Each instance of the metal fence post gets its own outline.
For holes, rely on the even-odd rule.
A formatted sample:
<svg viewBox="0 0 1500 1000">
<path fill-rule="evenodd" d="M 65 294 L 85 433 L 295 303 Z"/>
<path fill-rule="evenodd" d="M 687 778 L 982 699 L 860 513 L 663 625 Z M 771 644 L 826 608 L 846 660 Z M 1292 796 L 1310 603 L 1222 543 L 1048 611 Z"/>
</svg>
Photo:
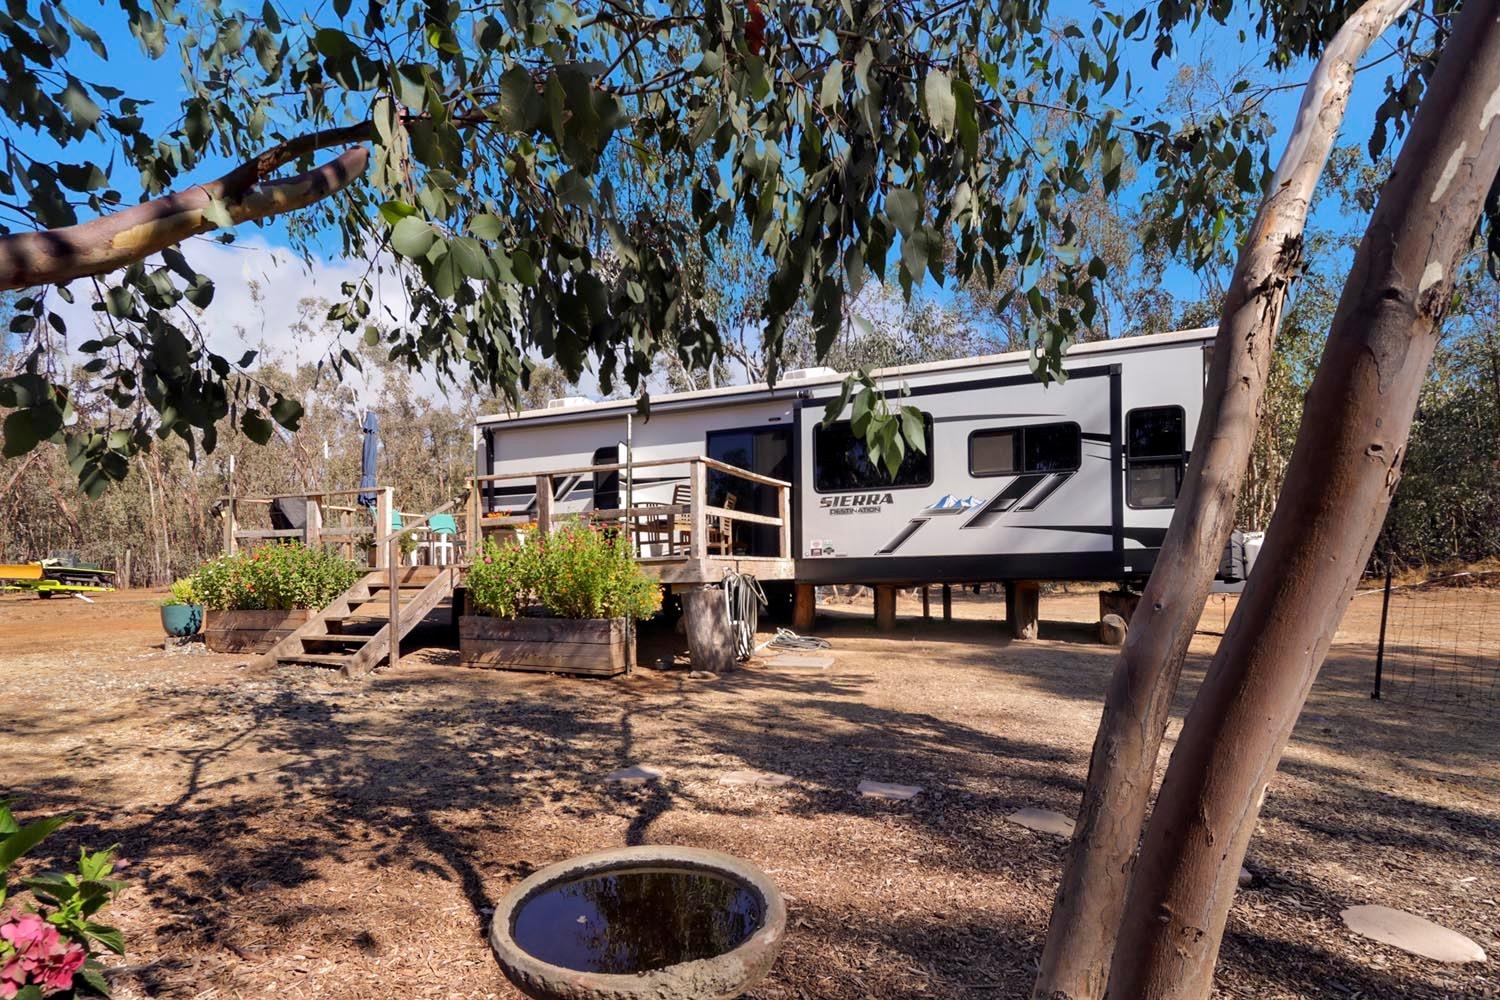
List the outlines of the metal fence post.
<svg viewBox="0 0 1500 1000">
<path fill-rule="evenodd" d="M 1383 667 L 1390 600 L 1392 588 L 1393 561 L 1388 554 L 1384 584 L 1384 588 L 1374 680 L 1374 685 L 1371 695 L 1372 700 L 1380 700 L 1382 691 Z"/>
</svg>

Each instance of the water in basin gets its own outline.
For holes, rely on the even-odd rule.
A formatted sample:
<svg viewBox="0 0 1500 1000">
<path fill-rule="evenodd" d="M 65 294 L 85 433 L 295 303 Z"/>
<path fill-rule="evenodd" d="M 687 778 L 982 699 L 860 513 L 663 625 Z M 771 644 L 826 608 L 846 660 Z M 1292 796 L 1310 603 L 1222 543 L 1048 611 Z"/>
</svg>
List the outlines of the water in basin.
<svg viewBox="0 0 1500 1000">
<path fill-rule="evenodd" d="M 523 950 L 549 964 L 579 971 L 614 974 L 638 973 L 722 954 L 738 946 L 759 928 L 764 914 L 758 895 L 735 880 L 701 869 L 638 867 L 605 871 L 550 886 L 525 900 L 513 918 L 512 937 Z"/>
</svg>

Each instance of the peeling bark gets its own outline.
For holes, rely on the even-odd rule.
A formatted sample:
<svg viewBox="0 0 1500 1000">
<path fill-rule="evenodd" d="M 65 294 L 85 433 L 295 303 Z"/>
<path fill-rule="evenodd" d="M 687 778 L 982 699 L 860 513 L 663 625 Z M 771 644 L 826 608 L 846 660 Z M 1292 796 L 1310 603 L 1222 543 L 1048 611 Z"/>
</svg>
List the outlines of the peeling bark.
<svg viewBox="0 0 1500 1000">
<path fill-rule="evenodd" d="M 1288 290 L 1301 271 L 1301 239 L 1311 199 L 1341 125 L 1359 58 L 1414 0 L 1373 0 L 1358 9 L 1340 29 L 1308 80 L 1294 130 L 1241 252 L 1225 299 L 1192 455 L 1170 528 L 1114 669 L 1092 755 L 1086 789 L 1064 874 L 1057 892 L 1040 970 L 1032 995 L 1035 1000 L 1095 1000 L 1103 993 L 1124 905 L 1132 859 L 1140 837 L 1163 735 L 1185 656 L 1233 525 L 1236 501 L 1254 445 L 1276 336 Z"/>
<path fill-rule="evenodd" d="M 1462 9 L 1359 249 L 1331 328 L 1277 508 L 1259 560 L 1183 728 L 1136 863 L 1109 981 L 1109 1000 L 1200 1000 L 1208 995 L 1237 875 L 1257 819 L 1263 789 L 1274 774 L 1301 708 L 1370 555 L 1395 489 L 1411 425 L 1460 259 L 1470 245 L 1486 194 L 1500 165 L 1500 85 L 1500 0 L 1470 0 Z"/>
<path fill-rule="evenodd" d="M 258 156 L 215 180 L 70 227 L 0 237 L 0 292 L 111 272 L 217 226 L 204 216 L 213 201 L 223 202 L 234 224 L 268 218 L 299 209 L 339 192 L 366 169 L 370 152 L 361 146 L 346 150 L 329 162 L 291 178 L 261 183 L 265 173 L 300 154 L 286 152 L 330 133 L 318 133 Z"/>
</svg>

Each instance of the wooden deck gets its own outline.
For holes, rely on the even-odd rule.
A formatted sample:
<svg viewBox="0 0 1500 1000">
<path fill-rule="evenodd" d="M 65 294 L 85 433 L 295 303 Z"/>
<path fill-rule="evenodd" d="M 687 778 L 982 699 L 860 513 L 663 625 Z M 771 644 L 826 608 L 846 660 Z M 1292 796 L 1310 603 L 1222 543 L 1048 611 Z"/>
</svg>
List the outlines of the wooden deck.
<svg viewBox="0 0 1500 1000">
<path fill-rule="evenodd" d="M 475 552 L 487 537 L 526 528 L 546 534 L 557 522 L 574 519 L 615 526 L 626 533 L 636 553 L 636 561 L 648 573 L 668 585 L 716 584 L 731 570 L 767 581 L 794 580 L 795 567 L 791 543 L 790 483 L 704 457 L 677 458 L 562 468 L 533 473 L 480 476 L 471 480 L 465 520 L 468 526 L 468 552 Z M 567 512 L 556 511 L 556 484 L 560 479 L 620 473 L 627 507 Z M 769 515 L 708 504 L 707 476 L 710 470 L 750 485 L 775 489 L 777 514 Z M 630 483 L 637 469 L 660 470 L 671 467 L 687 468 L 688 502 L 653 504 L 632 500 Z M 535 483 L 535 501 L 522 513 L 484 510 L 484 485 L 498 483 Z M 776 553 L 770 555 L 735 552 L 733 542 L 715 545 L 712 538 L 733 538 L 733 525 L 739 523 L 776 528 Z M 663 525 L 667 525 L 665 542 L 660 540 Z"/>
</svg>

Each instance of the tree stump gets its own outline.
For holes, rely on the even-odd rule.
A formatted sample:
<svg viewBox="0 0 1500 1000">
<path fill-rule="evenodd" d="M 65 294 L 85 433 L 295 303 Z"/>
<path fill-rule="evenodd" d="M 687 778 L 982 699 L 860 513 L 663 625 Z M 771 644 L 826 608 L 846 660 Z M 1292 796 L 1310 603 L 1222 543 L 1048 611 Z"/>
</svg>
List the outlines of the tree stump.
<svg viewBox="0 0 1500 1000">
<path fill-rule="evenodd" d="M 1013 638 L 1020 640 L 1032 640 L 1038 638 L 1039 626 L 1039 594 L 1040 584 L 1036 581 L 1005 581 L 1005 595 L 1006 613 Z"/>
<path fill-rule="evenodd" d="M 1127 622 L 1120 616 L 1116 614 L 1107 614 L 1099 621 L 1099 635 L 1101 643 L 1112 646 L 1122 646 L 1126 639 L 1128 627 Z"/>
<path fill-rule="evenodd" d="M 1142 594 L 1121 588 L 1120 590 L 1100 590 L 1099 595 L 1099 613 L 1101 619 L 1110 615 L 1115 615 L 1121 618 L 1128 624 L 1132 619 L 1136 609 L 1141 599 Z"/>
<path fill-rule="evenodd" d="M 718 587 L 706 586 L 701 588 L 686 590 L 680 593 L 691 661 L 694 669 L 716 673 L 723 673 L 736 667 L 736 658 L 733 634 L 727 616 L 723 591 Z"/>
</svg>

